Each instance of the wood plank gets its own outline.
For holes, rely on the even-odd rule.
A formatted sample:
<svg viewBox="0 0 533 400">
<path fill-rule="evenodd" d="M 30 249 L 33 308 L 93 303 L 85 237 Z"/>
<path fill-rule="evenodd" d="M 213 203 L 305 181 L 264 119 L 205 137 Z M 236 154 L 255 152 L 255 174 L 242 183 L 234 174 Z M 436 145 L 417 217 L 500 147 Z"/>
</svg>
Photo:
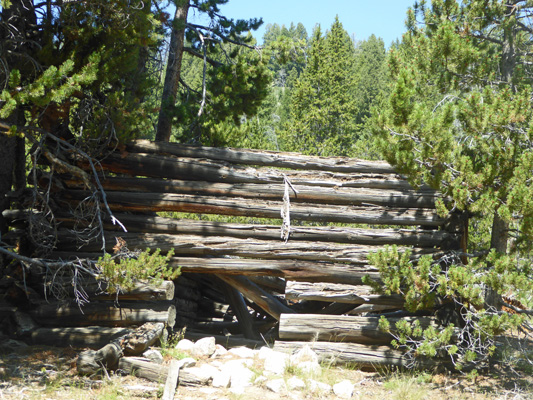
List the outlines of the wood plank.
<svg viewBox="0 0 533 400">
<path fill-rule="evenodd" d="M 100 177 L 100 181 L 105 191 L 144 192 L 190 194 L 207 196 L 237 197 L 270 200 L 278 200 L 284 197 L 284 183 L 253 184 L 249 183 L 228 183 L 150 178 Z M 306 186 L 299 184 L 292 184 L 298 193 L 290 192 L 291 203 L 317 203 L 335 205 L 376 205 L 392 207 L 425 208 L 435 208 L 435 201 L 439 196 L 437 192 L 428 190 L 420 191 L 413 190 L 383 189 L 342 187 L 342 181 L 336 186 Z M 69 189 L 82 189 L 86 186 L 82 181 L 71 178 L 64 178 L 63 182 Z"/>
<path fill-rule="evenodd" d="M 164 389 L 163 394 L 160 400 L 173 400 L 175 395 L 176 388 L 178 383 L 179 376 L 179 372 L 181 367 L 181 363 L 177 360 L 171 360 Z"/>
<path fill-rule="evenodd" d="M 184 257 L 227 256 L 268 259 L 286 259 L 361 264 L 368 264 L 368 254 L 379 251 L 380 247 L 374 246 L 292 241 L 285 242 L 280 239 L 273 241 L 266 241 L 255 239 L 243 239 L 227 237 L 181 235 L 105 232 L 106 244 L 106 251 L 112 253 L 118 237 L 124 239 L 129 249 L 159 248 L 163 253 L 173 250 L 175 255 Z M 94 241 L 81 246 L 69 230 L 60 230 L 57 234 L 59 242 L 56 248 L 60 251 L 98 252 L 102 246 L 101 242 Z M 431 255 L 439 253 L 438 249 L 423 248 L 419 249 L 412 249 L 412 259 L 416 259 L 420 256 L 427 254 Z"/>
<path fill-rule="evenodd" d="M 225 161 L 237 164 L 257 165 L 308 170 L 317 170 L 351 172 L 378 172 L 395 173 L 394 168 L 388 163 L 381 161 L 367 161 L 344 157 L 330 157 L 308 156 L 297 153 L 286 153 L 262 150 L 257 150 L 209 147 L 201 146 L 191 146 L 175 143 L 153 142 L 146 140 L 137 140 L 130 142 L 126 145 L 126 150 L 130 152 L 159 154 L 164 153 L 180 157 L 191 157 Z"/>
<path fill-rule="evenodd" d="M 379 328 L 379 317 L 365 317 L 345 315 L 301 314 L 282 314 L 280 319 L 279 328 L 279 338 L 285 340 L 308 341 L 317 341 L 350 342 L 364 344 L 389 344 L 393 338 L 389 333 L 382 332 Z M 420 321 L 422 327 L 426 327 L 433 323 L 433 319 L 428 317 L 409 317 L 401 319 L 409 322 Z M 388 318 L 392 328 L 400 318 Z"/>
<path fill-rule="evenodd" d="M 333 302 L 355 304 L 375 304 L 395 306 L 401 308 L 404 303 L 404 298 L 400 295 L 388 295 L 375 294 L 370 286 L 362 285 L 355 285 L 328 283 L 324 283 L 320 282 L 316 283 L 289 281 L 286 282 L 285 298 L 293 300 L 307 300 Z"/>
<path fill-rule="evenodd" d="M 175 194 L 145 193 L 109 192 L 106 197 L 112 211 L 135 211 L 142 212 L 151 211 L 155 212 L 164 211 L 190 212 L 192 213 L 230 215 L 280 219 L 280 211 L 283 201 L 260 201 L 249 199 L 230 200 L 207 196 L 198 196 Z M 442 226 L 447 220 L 439 216 L 434 210 L 420 208 L 416 209 L 379 207 L 314 205 L 291 204 L 290 212 L 291 220 L 296 221 L 336 222 L 356 224 L 417 225 L 436 227 Z M 82 190 L 67 190 L 62 193 L 63 200 L 82 201 L 91 193 Z"/>
<path fill-rule="evenodd" d="M 317 353 L 319 360 L 333 365 L 344 364 L 356 364 L 361 368 L 370 369 L 374 370 L 379 367 L 386 366 L 406 367 L 415 365 L 428 368 L 439 366 L 443 365 L 442 360 L 420 359 L 415 362 L 410 358 L 406 357 L 402 351 L 395 350 L 388 346 L 367 345 L 352 343 L 330 342 L 322 342 L 316 341 L 312 342 L 300 341 L 276 341 L 273 348 L 274 350 L 287 353 L 292 353 L 303 348 L 304 346 L 308 346 Z"/>
</svg>

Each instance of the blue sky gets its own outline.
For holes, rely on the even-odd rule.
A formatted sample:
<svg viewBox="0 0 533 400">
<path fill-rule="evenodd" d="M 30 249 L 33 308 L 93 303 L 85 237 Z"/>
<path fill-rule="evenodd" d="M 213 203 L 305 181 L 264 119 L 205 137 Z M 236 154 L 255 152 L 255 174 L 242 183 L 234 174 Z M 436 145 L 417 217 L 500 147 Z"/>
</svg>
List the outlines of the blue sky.
<svg viewBox="0 0 533 400">
<path fill-rule="evenodd" d="M 407 8 L 413 5 L 416 0 L 294 0 L 230 0 L 227 4 L 221 7 L 222 14 L 228 17 L 236 19 L 245 19 L 255 17 L 262 17 L 264 22 L 263 26 L 253 34 L 261 44 L 266 24 L 276 24 L 290 26 L 291 22 L 304 24 L 310 36 L 315 25 L 319 23 L 324 31 L 330 28 L 337 14 L 346 31 L 357 40 L 363 40 L 374 34 L 383 39 L 387 47 L 405 31 L 405 21 Z"/>
</svg>

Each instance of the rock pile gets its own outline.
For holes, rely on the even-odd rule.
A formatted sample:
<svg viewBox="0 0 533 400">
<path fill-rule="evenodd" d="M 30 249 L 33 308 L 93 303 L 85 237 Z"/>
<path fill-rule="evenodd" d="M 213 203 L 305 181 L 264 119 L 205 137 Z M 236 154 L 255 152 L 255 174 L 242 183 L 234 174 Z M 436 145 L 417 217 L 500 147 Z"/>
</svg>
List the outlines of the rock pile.
<svg viewBox="0 0 533 400">
<path fill-rule="evenodd" d="M 254 350 L 245 347 L 227 348 L 215 343 L 215 337 L 206 337 L 195 342 L 185 339 L 178 342 L 175 348 L 188 357 L 180 359 L 181 369 L 179 373 L 197 377 L 194 381 L 207 383 L 201 388 L 192 388 L 185 382 L 180 382 L 178 392 L 182 399 L 186 399 L 187 393 L 204 393 L 203 398 L 223 399 L 242 394 L 248 398 L 256 398 L 260 396 L 264 400 L 290 394 L 291 398 L 332 398 L 350 399 L 356 392 L 356 385 L 365 380 L 366 373 L 357 374 L 357 380 L 347 380 L 329 374 L 319 363 L 317 355 L 308 345 L 291 355 L 273 350 L 267 346 Z M 150 359 L 161 360 L 153 355 L 154 350 L 150 350 Z M 261 390 L 265 395 L 259 395 Z"/>
</svg>

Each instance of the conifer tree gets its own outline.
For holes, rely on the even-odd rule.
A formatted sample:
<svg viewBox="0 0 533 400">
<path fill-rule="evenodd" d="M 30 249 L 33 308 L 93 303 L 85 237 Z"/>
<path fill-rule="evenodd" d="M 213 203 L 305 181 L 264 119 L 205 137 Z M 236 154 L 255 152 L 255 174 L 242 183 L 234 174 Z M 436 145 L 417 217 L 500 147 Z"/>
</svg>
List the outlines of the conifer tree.
<svg viewBox="0 0 533 400">
<path fill-rule="evenodd" d="M 347 153 L 355 136 L 357 127 L 355 122 L 356 108 L 354 96 L 355 86 L 354 54 L 355 50 L 352 41 L 337 17 L 325 36 L 318 25 L 315 29 L 310 42 L 307 63 L 305 69 L 297 81 L 291 94 L 290 109 L 291 114 L 288 124 L 285 141 L 285 148 L 294 151 L 300 151 L 308 154 L 327 155 L 342 155 Z"/>
<path fill-rule="evenodd" d="M 391 52 L 388 62 L 394 81 L 387 108 L 376 119 L 376 134 L 380 135 L 383 153 L 400 171 L 409 175 L 414 183 L 425 182 L 441 191 L 450 201 L 440 211 L 465 210 L 470 216 L 473 227 L 486 226 L 487 238 L 477 242 L 473 253 L 465 253 L 463 259 L 454 259 L 439 272 L 434 270 L 429 292 L 416 296 L 437 296 L 454 302 L 472 338 L 483 338 L 484 344 L 490 343 L 491 337 L 521 320 L 500 312 L 501 295 L 509 295 L 523 300 L 529 298 L 532 289 L 531 270 L 531 256 L 533 233 L 533 185 L 532 104 L 531 86 L 533 77 L 532 62 L 533 26 L 529 17 L 533 11 L 532 2 L 523 0 L 434 0 L 430 3 L 421 0 L 408 14 L 408 31 L 404 36 L 402 44 Z M 461 351 L 445 342 L 439 343 L 455 361 L 470 362 L 481 359 L 491 352 L 490 346 L 483 347 L 480 342 L 465 341 L 466 351 Z M 435 341 L 432 346 L 425 340 L 422 348 L 435 350 Z"/>
</svg>

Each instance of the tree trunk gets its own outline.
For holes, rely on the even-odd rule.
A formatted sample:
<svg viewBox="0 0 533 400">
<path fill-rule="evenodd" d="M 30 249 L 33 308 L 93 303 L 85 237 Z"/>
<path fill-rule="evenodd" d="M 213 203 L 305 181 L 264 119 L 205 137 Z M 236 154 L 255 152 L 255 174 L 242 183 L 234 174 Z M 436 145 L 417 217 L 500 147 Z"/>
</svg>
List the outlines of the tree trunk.
<svg viewBox="0 0 533 400">
<path fill-rule="evenodd" d="M 170 140 L 172 124 L 172 118 L 170 110 L 175 104 L 180 77 L 185 37 L 185 30 L 189 6 L 189 0 L 180 0 L 176 2 L 176 10 L 174 19 L 172 25 L 171 38 L 163 91 L 157 129 L 155 140 L 168 142 Z"/>
</svg>

